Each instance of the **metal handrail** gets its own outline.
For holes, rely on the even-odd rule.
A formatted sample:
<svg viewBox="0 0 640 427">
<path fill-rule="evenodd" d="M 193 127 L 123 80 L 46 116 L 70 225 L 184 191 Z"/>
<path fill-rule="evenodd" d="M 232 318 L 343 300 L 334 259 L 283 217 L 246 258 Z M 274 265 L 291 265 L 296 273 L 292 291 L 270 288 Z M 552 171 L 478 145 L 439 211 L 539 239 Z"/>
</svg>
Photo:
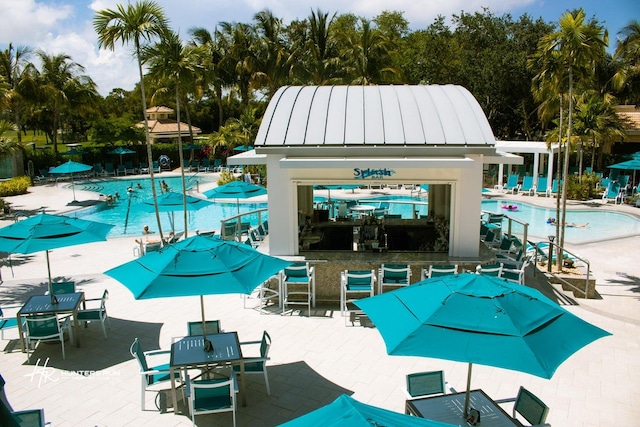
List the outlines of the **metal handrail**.
<svg viewBox="0 0 640 427">
<path fill-rule="evenodd" d="M 268 208 L 262 208 L 255 210 L 241 213 L 221 220 L 221 231 L 220 229 L 222 239 L 226 239 L 228 237 L 226 233 L 226 223 L 235 221 L 236 225 L 236 229 L 234 235 L 234 240 L 239 240 L 239 237 L 242 233 L 242 218 L 246 216 L 257 214 L 258 216 L 258 226 L 263 223 L 262 218 L 262 214 L 268 211 Z"/>
<path fill-rule="evenodd" d="M 572 289 L 577 291 L 583 293 L 585 298 L 587 298 L 589 294 L 590 276 L 590 262 L 586 259 L 568 250 L 567 250 L 553 242 L 548 242 L 549 246 L 549 251 L 548 255 L 543 252 L 539 245 L 546 242 L 538 242 L 534 244 L 531 241 L 530 244 L 535 248 L 534 259 L 534 264 L 537 268 L 538 263 L 538 257 L 546 256 L 547 260 L 547 274 L 552 276 L 563 285 L 567 285 Z M 558 251 L 563 254 L 562 259 L 564 263 L 564 254 L 569 254 L 576 260 L 580 261 L 586 265 L 586 277 L 584 290 L 577 287 L 573 284 L 567 281 L 552 271 L 553 255 L 554 250 Z M 558 257 L 556 255 L 556 263 Z M 536 267 L 534 274 L 537 270 Z"/>
</svg>

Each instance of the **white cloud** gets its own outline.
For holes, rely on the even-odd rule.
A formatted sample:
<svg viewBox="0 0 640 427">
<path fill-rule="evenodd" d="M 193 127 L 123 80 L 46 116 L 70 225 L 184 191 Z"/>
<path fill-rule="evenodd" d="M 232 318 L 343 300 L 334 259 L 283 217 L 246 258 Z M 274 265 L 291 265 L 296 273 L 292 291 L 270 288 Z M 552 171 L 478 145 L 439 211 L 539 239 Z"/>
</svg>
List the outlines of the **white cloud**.
<svg viewBox="0 0 640 427">
<path fill-rule="evenodd" d="M 16 45 L 28 45 L 35 46 L 45 36 L 51 31 L 55 31 L 59 28 L 60 22 L 72 15 L 73 9 L 71 5 L 61 5 L 51 6 L 40 3 L 37 3 L 33 0 L 0 0 L 0 9 L 2 12 L 2 25 L 0 25 L 0 43 L 7 43 L 12 42 Z"/>
</svg>

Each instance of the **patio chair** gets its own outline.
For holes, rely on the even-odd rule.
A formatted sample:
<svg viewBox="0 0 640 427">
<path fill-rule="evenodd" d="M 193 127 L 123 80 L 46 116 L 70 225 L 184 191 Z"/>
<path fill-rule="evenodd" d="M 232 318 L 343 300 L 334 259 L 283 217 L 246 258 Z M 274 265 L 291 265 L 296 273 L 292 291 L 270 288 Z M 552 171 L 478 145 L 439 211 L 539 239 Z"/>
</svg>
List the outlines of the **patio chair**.
<svg viewBox="0 0 640 427">
<path fill-rule="evenodd" d="M 504 260 L 501 261 L 502 265 L 502 269 L 500 273 L 499 277 L 511 282 L 519 284 L 524 285 L 525 271 L 529 264 L 529 258 L 525 257 L 522 262 L 515 262 Z"/>
<path fill-rule="evenodd" d="M 190 161 L 187 159 L 183 159 L 183 164 L 182 169 L 186 172 L 190 172 L 191 170 Z"/>
<path fill-rule="evenodd" d="M 548 177 L 546 176 L 539 176 L 536 184 L 534 188 L 534 193 L 535 195 L 539 195 L 543 194 L 546 196 L 549 189 L 548 188 Z"/>
<path fill-rule="evenodd" d="M 123 164 L 119 164 L 117 168 L 116 173 L 117 176 L 121 176 L 126 175 L 126 170 L 124 165 Z"/>
<path fill-rule="evenodd" d="M 114 167 L 113 163 L 106 162 L 108 163 L 105 163 L 104 175 L 107 176 L 114 176 L 116 175 L 116 171 L 114 168 Z"/>
<path fill-rule="evenodd" d="M 406 379 L 406 387 L 405 392 L 407 400 L 411 400 L 438 394 L 446 394 L 446 390 L 444 372 L 440 370 L 441 371 L 436 371 L 422 372 L 407 374 Z"/>
<path fill-rule="evenodd" d="M 159 164 L 159 161 L 153 161 L 153 163 L 152 165 L 154 173 L 159 173 L 161 172 L 161 168 Z"/>
<path fill-rule="evenodd" d="M 93 167 L 94 174 L 96 177 L 99 176 L 104 176 L 105 174 L 105 172 L 101 164 L 102 163 L 95 163 Z"/>
<path fill-rule="evenodd" d="M 411 269 L 409 265 L 405 264 L 382 264 L 378 272 L 378 294 L 383 293 L 385 287 L 397 288 L 410 285 Z"/>
<path fill-rule="evenodd" d="M 210 163 L 210 159 L 207 158 L 206 157 L 198 167 L 197 171 L 200 172 L 209 172 L 211 167 Z"/>
<path fill-rule="evenodd" d="M 131 161 L 125 161 L 125 175 L 132 174 L 136 174 L 136 170 L 133 165 L 133 162 Z"/>
<path fill-rule="evenodd" d="M 108 290 L 105 289 L 101 298 L 97 298 L 85 299 L 85 304 L 88 303 L 89 307 L 78 311 L 77 316 L 78 321 L 84 322 L 86 327 L 88 323 L 100 321 L 103 333 L 105 339 L 107 339 L 107 335 L 106 326 L 109 326 L 109 322 L 106 307 L 106 301 L 109 295 Z"/>
<path fill-rule="evenodd" d="M 497 277 L 500 277 L 503 268 L 503 264 L 498 263 L 496 264 L 491 264 L 481 265 L 481 264 L 476 267 L 476 274 L 480 274 Z"/>
<path fill-rule="evenodd" d="M 610 200 L 614 200 L 614 204 L 618 204 L 618 203 L 622 204 L 624 199 L 624 195 L 619 184 L 615 181 L 611 181 L 605 190 L 603 194 L 602 199 L 608 203 Z"/>
<path fill-rule="evenodd" d="M 167 384 L 171 381 L 169 361 L 170 350 L 159 350 L 143 351 L 137 338 L 136 337 L 130 348 L 130 353 L 138 361 L 140 369 L 141 385 L 141 409 L 145 411 L 145 392 L 149 391 L 158 392 L 158 390 L 151 387 L 161 384 Z M 148 358 L 155 358 L 166 355 L 166 362 L 158 365 L 150 366 Z M 174 380 L 181 380 L 180 372 L 174 372 Z"/>
<path fill-rule="evenodd" d="M 507 183 L 502 187 L 503 192 L 510 192 L 513 194 L 517 194 L 519 186 L 518 183 L 520 179 L 520 175 L 518 174 L 511 174 L 508 176 Z"/>
<path fill-rule="evenodd" d="M 233 426 L 236 427 L 236 402 L 237 384 L 234 377 L 223 379 L 190 380 L 187 375 L 187 394 L 189 409 L 194 427 L 196 426 L 195 419 L 196 415 L 228 412 L 232 412 L 233 418 Z"/>
<path fill-rule="evenodd" d="M 249 341 L 240 343 L 241 347 L 246 347 L 255 348 L 259 344 L 259 355 L 250 356 L 251 351 L 242 350 L 242 356 L 243 354 L 245 375 L 256 374 L 262 374 L 264 378 L 267 395 L 270 395 L 270 387 L 268 378 L 266 362 L 270 360 L 268 354 L 272 342 L 269 334 L 264 330 L 262 338 L 260 341 Z M 234 364 L 233 369 L 236 374 L 240 374 L 240 366 Z"/>
<path fill-rule="evenodd" d="M 421 269 L 421 280 L 429 278 L 438 277 L 446 275 L 454 274 L 458 274 L 458 264 L 454 265 L 430 265 L 428 269 L 424 268 Z"/>
<path fill-rule="evenodd" d="M 16 411 L 15 412 L 8 401 L 4 387 L 6 383 L 0 374 L 0 425 L 4 427 L 42 427 L 51 425 L 45 422 L 44 413 L 44 409 L 35 409 Z"/>
<path fill-rule="evenodd" d="M 552 197 L 557 196 L 559 187 L 562 183 L 562 180 L 553 179 L 551 188 L 547 190 L 547 197 Z"/>
<path fill-rule="evenodd" d="M 5 305 L 0 308 L 0 338 L 4 341 L 4 334 L 5 330 L 13 329 L 18 327 L 17 319 L 15 313 L 10 314 L 6 314 L 3 310 L 8 310 L 12 312 L 19 310 L 23 305 Z"/>
<path fill-rule="evenodd" d="M 192 160 L 190 164 L 190 171 L 194 172 L 198 172 L 199 170 L 200 165 L 199 161 L 195 160 Z"/>
<path fill-rule="evenodd" d="M 143 174 L 148 174 L 149 172 L 149 167 L 148 163 L 144 162 L 140 162 L 139 169 L 140 173 Z"/>
<path fill-rule="evenodd" d="M 215 158 L 214 161 L 212 169 L 213 172 L 220 172 L 221 170 L 222 164 L 222 160 L 218 158 Z"/>
<path fill-rule="evenodd" d="M 283 301 L 282 305 L 283 315 L 290 305 L 306 305 L 310 316 L 312 306 L 315 307 L 315 268 L 307 262 L 298 262 L 282 270 L 280 277 Z"/>
<path fill-rule="evenodd" d="M 275 304 L 276 300 L 280 301 L 282 292 L 280 277 L 280 274 L 273 276 L 261 283 L 261 285 L 254 289 L 251 295 L 243 295 L 244 299 L 243 304 L 244 308 L 247 308 L 246 301 L 249 299 L 254 298 L 259 300 L 259 304 L 257 307 L 260 313 L 263 314 L 268 311 L 264 309 L 269 305 L 270 301 Z M 253 297 L 254 293 L 256 297 Z"/>
<path fill-rule="evenodd" d="M 500 404 L 511 402 L 515 402 L 512 411 L 512 418 L 521 424 L 518 414 L 533 426 L 545 425 L 546 419 L 550 408 L 536 396 L 525 388 L 520 386 L 517 396 L 514 398 L 502 399 L 495 401 Z"/>
<path fill-rule="evenodd" d="M 64 344 L 64 330 L 68 330 L 71 342 L 73 339 L 70 318 L 66 317 L 60 319 L 56 316 L 46 316 L 32 316 L 26 317 L 23 329 L 25 336 L 28 362 L 30 362 L 30 351 L 33 343 L 46 342 L 61 342 L 63 360 L 66 358 Z"/>
<path fill-rule="evenodd" d="M 499 233 L 497 234 L 493 229 L 489 229 L 486 234 L 483 240 L 482 238 L 482 241 L 490 248 L 495 249 L 493 248 L 498 248 L 502 241 L 503 240 L 499 237 Z"/>
<path fill-rule="evenodd" d="M 187 324 L 187 336 L 200 336 L 204 335 L 202 321 L 189 321 Z M 220 324 L 220 320 L 205 320 L 204 324 L 206 335 L 213 334 L 219 334 L 221 331 Z"/>
<path fill-rule="evenodd" d="M 390 207 L 390 203 L 388 202 L 380 202 L 377 208 L 374 209 L 373 214 L 374 216 L 379 217 L 384 217 L 384 215 L 388 213 Z"/>
<path fill-rule="evenodd" d="M 348 306 L 354 301 L 360 298 L 374 295 L 374 285 L 376 278 L 374 270 L 346 270 L 341 273 L 341 313 L 343 317 L 352 311 Z"/>
<path fill-rule="evenodd" d="M 528 195 L 533 195 L 535 191 L 535 188 L 533 184 L 533 176 L 528 176 L 528 175 L 523 178 L 523 183 L 519 186 L 517 190 L 517 194 L 526 193 L 528 193 Z"/>
<path fill-rule="evenodd" d="M 54 295 L 64 294 L 69 293 L 76 293 L 76 287 L 74 281 L 65 281 L 63 282 L 51 282 L 51 288 Z M 44 294 L 49 294 L 48 289 Z"/>
</svg>

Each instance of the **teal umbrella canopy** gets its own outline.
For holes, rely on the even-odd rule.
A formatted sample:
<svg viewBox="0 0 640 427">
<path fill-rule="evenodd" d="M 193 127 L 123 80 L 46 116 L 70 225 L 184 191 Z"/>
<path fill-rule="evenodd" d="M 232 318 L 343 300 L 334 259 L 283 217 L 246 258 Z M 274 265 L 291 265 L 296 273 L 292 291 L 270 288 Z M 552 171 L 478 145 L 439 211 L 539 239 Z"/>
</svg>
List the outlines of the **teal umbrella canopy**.
<svg viewBox="0 0 640 427">
<path fill-rule="evenodd" d="M 633 158 L 633 159 L 618 163 L 609 166 L 607 167 L 613 169 L 628 170 L 640 170 L 640 157 L 638 158 Z"/>
<path fill-rule="evenodd" d="M 75 162 L 70 160 L 50 170 L 49 172 L 55 174 L 70 174 L 84 172 L 91 170 L 93 167 L 82 163 Z"/>
<path fill-rule="evenodd" d="M 330 404 L 281 425 L 281 427 L 303 427 L 312 426 L 335 427 L 364 427 L 383 426 L 406 427 L 453 427 L 453 425 L 407 415 L 391 411 L 362 403 L 348 396 L 343 394 Z"/>
<path fill-rule="evenodd" d="M 106 236 L 114 225 L 85 220 L 59 215 L 43 214 L 33 216 L 0 229 L 0 251 L 12 253 L 28 254 L 43 251 L 47 251 L 46 255 L 49 280 L 49 286 L 51 283 L 51 277 L 48 251 L 53 249 L 106 240 Z"/>
<path fill-rule="evenodd" d="M 183 193 L 171 192 L 167 192 L 157 197 L 158 208 L 160 212 L 169 212 L 180 211 L 184 209 L 183 199 Z M 214 205 L 209 201 L 188 195 L 184 195 L 186 199 L 187 210 L 196 210 Z M 146 212 L 155 212 L 154 199 L 148 199 L 143 201 L 139 205 L 140 209 Z"/>
<path fill-rule="evenodd" d="M 129 149 L 125 147 L 119 146 L 112 150 L 107 153 L 107 154 L 114 155 L 121 155 L 133 154 L 137 153 L 133 150 Z"/>
<path fill-rule="evenodd" d="M 507 282 L 497 277 L 466 273 L 429 279 L 401 289 L 355 302 L 373 321 L 385 341 L 388 354 L 429 357 L 494 366 L 524 372 L 544 378 L 551 378 L 558 366 L 576 351 L 595 340 L 610 334 L 567 311 L 535 289 Z"/>
<path fill-rule="evenodd" d="M 244 145 L 239 145 L 241 146 L 237 146 L 232 150 L 237 151 L 248 151 L 253 150 L 253 146 L 250 145 L 245 147 Z"/>
<path fill-rule="evenodd" d="M 82 155 L 87 154 L 87 152 L 83 150 L 74 148 L 65 152 L 62 152 L 61 155 L 65 156 Z"/>
<path fill-rule="evenodd" d="M 119 281 L 128 288 L 136 299 L 143 299 L 185 296 L 195 296 L 236 293 L 249 294 L 260 284 L 292 263 L 260 252 L 245 244 L 204 236 L 197 235 L 174 244 L 165 246 L 158 252 L 151 252 L 139 258 L 109 270 L 105 274 Z"/>
<path fill-rule="evenodd" d="M 234 198 L 238 199 L 243 198 L 250 198 L 256 196 L 267 194 L 266 188 L 262 186 L 241 181 L 234 181 L 214 188 L 203 193 L 206 197 L 215 199 Z"/>
</svg>

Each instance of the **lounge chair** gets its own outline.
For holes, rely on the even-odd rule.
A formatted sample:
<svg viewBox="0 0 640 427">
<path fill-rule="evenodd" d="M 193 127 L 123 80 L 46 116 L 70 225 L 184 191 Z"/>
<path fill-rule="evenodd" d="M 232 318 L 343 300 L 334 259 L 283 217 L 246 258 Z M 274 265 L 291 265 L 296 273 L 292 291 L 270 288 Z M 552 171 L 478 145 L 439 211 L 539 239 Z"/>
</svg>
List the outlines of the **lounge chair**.
<svg viewBox="0 0 640 427">
<path fill-rule="evenodd" d="M 161 168 L 159 164 L 159 161 L 153 161 L 153 169 L 154 173 L 159 173 L 161 172 Z"/>
<path fill-rule="evenodd" d="M 535 192 L 535 188 L 533 184 L 533 177 L 528 175 L 523 178 L 523 182 L 521 186 L 517 189 L 517 194 L 526 193 L 528 193 L 528 195 L 533 195 Z"/>
<path fill-rule="evenodd" d="M 616 181 L 611 181 L 605 190 L 603 194 L 602 199 L 607 202 L 613 200 L 615 205 L 619 203 L 622 204 L 624 200 L 624 195 L 621 189 L 620 184 Z"/>
<path fill-rule="evenodd" d="M 104 175 L 107 176 L 114 176 L 116 175 L 116 171 L 114 168 L 114 167 L 113 163 L 106 163 L 105 166 Z"/>
<path fill-rule="evenodd" d="M 510 192 L 513 194 L 517 194 L 519 188 L 518 183 L 520 178 L 519 174 L 510 174 L 508 177 L 507 183 L 502 188 L 503 192 Z"/>
<path fill-rule="evenodd" d="M 132 161 L 125 161 L 125 175 L 132 174 L 136 174 L 137 172 L 133 165 Z"/>
<path fill-rule="evenodd" d="M 116 171 L 117 176 L 126 175 L 126 170 L 124 165 L 123 164 L 119 164 Z"/>
<path fill-rule="evenodd" d="M 559 188 L 559 184 L 560 186 L 562 184 L 562 180 L 553 179 L 552 186 L 547 192 L 547 197 L 550 197 L 557 196 Z"/>
<path fill-rule="evenodd" d="M 141 161 L 139 170 L 141 174 L 148 174 L 149 172 L 149 167 L 148 163 L 142 162 Z"/>
<path fill-rule="evenodd" d="M 95 163 L 93 168 L 94 174 L 96 177 L 99 176 L 104 176 L 105 174 L 105 172 L 101 164 L 102 163 Z"/>
<path fill-rule="evenodd" d="M 537 183 L 534 189 L 534 193 L 535 195 L 539 195 L 544 194 L 545 196 L 547 195 L 548 187 L 548 177 L 546 176 L 539 176 L 538 179 Z"/>
<path fill-rule="evenodd" d="M 209 172 L 210 170 L 210 160 L 207 158 L 206 157 L 198 167 L 198 172 Z"/>
</svg>

